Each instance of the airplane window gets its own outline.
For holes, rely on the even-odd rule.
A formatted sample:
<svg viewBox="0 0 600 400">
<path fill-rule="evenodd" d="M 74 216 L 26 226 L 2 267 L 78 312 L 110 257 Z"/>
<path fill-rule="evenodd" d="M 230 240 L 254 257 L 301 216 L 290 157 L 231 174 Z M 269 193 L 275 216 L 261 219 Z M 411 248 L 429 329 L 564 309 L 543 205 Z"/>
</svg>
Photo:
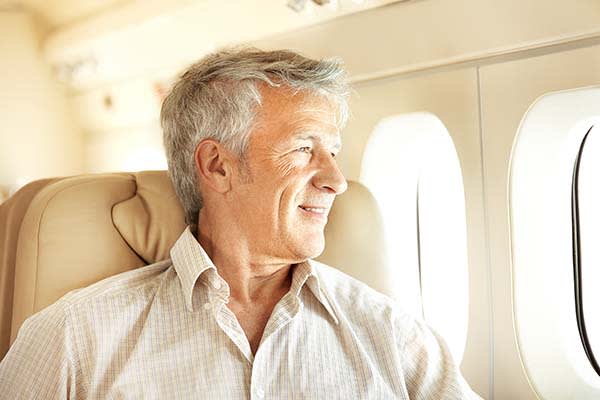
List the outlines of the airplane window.
<svg viewBox="0 0 600 400">
<path fill-rule="evenodd" d="M 510 225 L 511 265 L 514 329 L 524 370 L 540 398 L 600 398 L 600 376 L 597 363 L 600 356 L 600 316 L 595 309 L 600 302 L 597 286 L 600 282 L 598 265 L 600 254 L 595 243 L 600 233 L 600 188 L 597 175 L 600 170 L 600 136 L 596 130 L 600 124 L 600 86 L 593 86 L 548 93 L 537 99 L 524 115 L 514 142 L 510 163 Z"/>
<path fill-rule="evenodd" d="M 468 316 L 468 274 L 464 193 L 460 164 L 451 137 L 442 122 L 433 113 L 419 112 L 392 117 L 382 120 L 376 127 L 367 144 L 363 158 L 360 181 L 371 190 L 379 205 L 383 217 L 388 261 L 391 266 L 396 298 L 403 308 L 414 315 L 421 316 L 446 339 L 456 360 L 461 361 L 466 339 Z"/>
<path fill-rule="evenodd" d="M 577 323 L 580 337 L 587 357 L 596 372 L 600 375 L 600 367 L 597 360 L 600 355 L 600 315 L 595 309 L 600 302 L 600 293 L 597 289 L 600 282 L 600 247 L 596 242 L 600 236 L 600 183 L 598 175 L 600 171 L 600 138 L 596 128 L 592 127 L 588 131 L 583 140 L 575 163 L 572 192 L 573 196 L 572 205 L 574 233 L 573 231 L 574 276 Z"/>
</svg>

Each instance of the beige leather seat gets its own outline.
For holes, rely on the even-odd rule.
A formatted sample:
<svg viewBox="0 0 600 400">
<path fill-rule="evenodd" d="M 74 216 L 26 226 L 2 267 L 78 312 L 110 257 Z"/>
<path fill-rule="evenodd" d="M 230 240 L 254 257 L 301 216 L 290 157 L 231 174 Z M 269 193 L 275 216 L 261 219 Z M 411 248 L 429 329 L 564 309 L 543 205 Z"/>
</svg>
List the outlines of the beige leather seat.
<svg viewBox="0 0 600 400">
<path fill-rule="evenodd" d="M 85 286 L 112 275 L 168 258 L 169 249 L 184 229 L 183 213 L 165 171 L 147 171 L 138 173 L 118 173 L 81 176 L 32 182 L 0 206 L 0 307 L 2 311 L 0 323 L 0 359 L 4 356 L 23 322 L 27 317 L 49 305 L 71 290 Z M 350 182 L 348 191 L 335 202 L 326 231 L 327 248 L 319 260 L 338 267 L 385 293 L 390 293 L 386 270 L 381 219 L 376 203 L 368 190 L 358 183 Z"/>
</svg>

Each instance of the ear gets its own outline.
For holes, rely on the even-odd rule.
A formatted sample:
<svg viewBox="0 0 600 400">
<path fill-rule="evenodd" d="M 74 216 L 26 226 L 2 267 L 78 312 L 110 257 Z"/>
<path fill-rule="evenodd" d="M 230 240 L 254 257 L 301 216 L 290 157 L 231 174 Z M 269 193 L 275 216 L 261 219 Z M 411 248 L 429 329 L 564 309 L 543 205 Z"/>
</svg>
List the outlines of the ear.
<svg viewBox="0 0 600 400">
<path fill-rule="evenodd" d="M 196 169 L 200 181 L 218 193 L 225 193 L 231 189 L 232 167 L 232 162 L 230 154 L 221 143 L 211 139 L 206 139 L 199 143 L 194 153 Z"/>
</svg>

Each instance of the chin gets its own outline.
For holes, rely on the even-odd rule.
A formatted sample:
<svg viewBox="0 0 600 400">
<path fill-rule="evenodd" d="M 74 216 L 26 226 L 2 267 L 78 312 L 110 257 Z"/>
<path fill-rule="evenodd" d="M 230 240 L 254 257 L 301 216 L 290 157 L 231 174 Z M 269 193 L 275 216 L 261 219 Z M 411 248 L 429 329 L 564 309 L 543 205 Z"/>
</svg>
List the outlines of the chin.
<svg viewBox="0 0 600 400">
<path fill-rule="evenodd" d="M 322 254 L 324 250 L 325 246 L 324 238 L 318 240 L 312 239 L 308 239 L 299 244 L 297 248 L 299 256 L 304 259 L 310 259 L 315 258 Z"/>
</svg>

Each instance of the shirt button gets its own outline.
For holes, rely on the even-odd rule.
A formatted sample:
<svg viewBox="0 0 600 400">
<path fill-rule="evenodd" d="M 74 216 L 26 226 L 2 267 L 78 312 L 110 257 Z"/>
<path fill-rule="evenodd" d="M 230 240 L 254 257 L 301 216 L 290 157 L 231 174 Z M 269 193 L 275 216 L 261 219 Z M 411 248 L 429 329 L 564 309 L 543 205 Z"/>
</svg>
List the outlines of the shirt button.
<svg viewBox="0 0 600 400">
<path fill-rule="evenodd" d="M 212 283 L 212 285 L 215 290 L 219 290 L 221 287 L 222 286 L 220 281 L 216 280 Z"/>
<path fill-rule="evenodd" d="M 260 398 L 264 398 L 265 394 L 264 390 L 260 388 L 259 387 L 256 391 L 256 395 Z"/>
<path fill-rule="evenodd" d="M 211 309 L 212 305 L 210 302 L 208 302 L 204 304 L 203 307 L 206 311 L 207 310 Z"/>
</svg>

